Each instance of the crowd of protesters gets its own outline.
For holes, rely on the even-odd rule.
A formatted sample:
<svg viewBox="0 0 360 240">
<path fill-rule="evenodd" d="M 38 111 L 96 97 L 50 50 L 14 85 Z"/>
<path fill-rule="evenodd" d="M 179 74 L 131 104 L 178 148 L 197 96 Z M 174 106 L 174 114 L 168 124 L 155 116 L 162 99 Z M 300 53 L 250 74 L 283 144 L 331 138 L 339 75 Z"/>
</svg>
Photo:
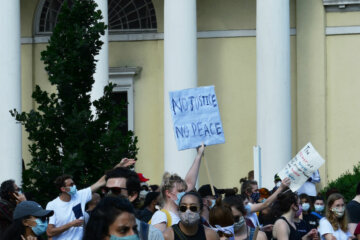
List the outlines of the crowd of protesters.
<svg viewBox="0 0 360 240">
<path fill-rule="evenodd" d="M 219 189 L 208 184 L 196 189 L 196 185 L 204 146 L 197 148 L 196 157 L 184 180 L 176 174 L 165 173 L 160 185 L 147 185 L 147 180 L 142 173 L 137 173 L 130 167 L 136 162 L 132 159 L 124 159 L 92 185 L 84 189 L 78 190 L 72 177 L 66 174 L 56 178 L 54 183 L 59 193 L 58 197 L 48 202 L 45 209 L 35 202 L 27 199 L 17 184 L 12 180 L 3 181 L 0 188 L 0 235 L 2 240 L 32 240 L 41 239 L 64 240 L 159 240 L 164 239 L 169 240 L 204 239 L 267 240 L 273 239 L 284 240 L 312 239 L 337 240 L 360 239 L 360 181 L 357 186 L 356 193 L 353 200 L 346 204 L 343 196 L 338 192 L 333 192 L 324 198 L 317 193 L 315 184 L 320 182 L 320 175 L 316 171 L 296 193 L 289 190 L 290 178 L 281 179 L 275 174 L 274 181 L 274 188 L 270 190 L 264 188 L 258 189 L 258 184 L 253 178 L 253 172 L 249 172 L 248 177 L 240 180 L 241 184 L 240 194 L 236 189 Z"/>
</svg>

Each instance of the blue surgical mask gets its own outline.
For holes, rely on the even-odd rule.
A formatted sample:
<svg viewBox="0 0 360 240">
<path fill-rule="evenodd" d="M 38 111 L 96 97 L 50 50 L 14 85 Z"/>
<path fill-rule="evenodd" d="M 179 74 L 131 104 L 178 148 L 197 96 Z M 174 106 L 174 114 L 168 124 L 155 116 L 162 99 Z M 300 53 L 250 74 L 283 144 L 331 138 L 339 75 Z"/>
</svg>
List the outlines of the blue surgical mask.
<svg viewBox="0 0 360 240">
<path fill-rule="evenodd" d="M 211 206 L 208 207 L 211 209 L 215 206 L 216 202 L 216 200 L 214 199 L 209 200 L 211 201 Z"/>
<path fill-rule="evenodd" d="M 308 203 L 302 203 L 302 207 L 303 211 L 307 212 L 309 210 L 310 206 L 310 204 Z"/>
<path fill-rule="evenodd" d="M 175 200 L 175 203 L 178 207 L 180 202 L 180 201 L 183 196 L 184 194 L 185 196 L 185 192 L 181 192 L 177 194 L 177 200 Z"/>
<path fill-rule="evenodd" d="M 324 211 L 324 205 L 319 205 L 321 204 L 317 205 L 313 205 L 315 206 L 315 210 L 316 212 L 320 212 Z"/>
<path fill-rule="evenodd" d="M 110 240 L 140 240 L 138 236 L 139 235 L 134 235 L 122 237 L 119 237 L 112 235 L 110 236 Z"/>
<path fill-rule="evenodd" d="M 34 220 L 36 221 L 36 226 L 31 228 L 33 229 L 32 230 L 35 234 L 35 235 L 39 236 L 45 233 L 48 225 L 47 221 L 44 221 L 44 222 L 39 219 Z"/>
<path fill-rule="evenodd" d="M 77 190 L 76 185 L 74 185 L 70 187 L 70 191 L 68 193 L 69 195 L 74 196 L 77 192 Z"/>
</svg>

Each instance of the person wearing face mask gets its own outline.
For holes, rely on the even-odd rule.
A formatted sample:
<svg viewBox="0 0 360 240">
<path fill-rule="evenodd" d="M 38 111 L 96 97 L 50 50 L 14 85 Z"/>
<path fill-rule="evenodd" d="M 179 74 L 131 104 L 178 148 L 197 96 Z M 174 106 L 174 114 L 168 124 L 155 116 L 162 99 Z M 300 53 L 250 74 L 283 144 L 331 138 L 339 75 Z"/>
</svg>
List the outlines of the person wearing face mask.
<svg viewBox="0 0 360 240">
<path fill-rule="evenodd" d="M 317 196 L 315 199 L 314 206 L 314 210 L 315 211 L 311 212 L 311 215 L 315 216 L 317 223 L 317 227 L 319 224 L 320 220 L 324 217 L 324 213 L 325 207 L 324 200 L 321 196 Z"/>
<path fill-rule="evenodd" d="M 246 222 L 245 217 L 247 213 L 243 204 L 243 202 L 240 196 L 238 195 L 234 195 L 236 196 L 231 196 L 225 197 L 223 201 L 225 206 L 229 206 L 233 215 L 234 219 L 234 225 L 233 223 L 234 231 L 234 239 L 237 240 L 251 240 L 250 237 L 250 228 L 247 226 Z M 256 239 L 267 239 L 267 238 L 264 232 L 260 231 L 259 231 Z"/>
<path fill-rule="evenodd" d="M 216 198 L 219 195 L 216 187 L 214 187 L 214 191 L 215 195 L 212 194 L 211 187 L 209 184 L 207 184 L 202 186 L 198 189 L 198 193 L 200 194 L 204 208 L 203 206 L 201 213 L 201 221 L 205 226 L 210 227 L 209 222 L 209 210 L 215 206 Z"/>
<path fill-rule="evenodd" d="M 338 193 L 334 193 L 329 196 L 327 200 L 326 209 L 326 216 L 321 219 L 319 225 L 319 232 L 322 240 L 334 240 L 332 239 L 341 240 L 348 240 L 353 235 L 348 231 L 348 227 L 347 216 L 345 208 L 344 197 Z"/>
<path fill-rule="evenodd" d="M 38 240 L 42 239 L 41 235 L 43 235 L 46 231 L 48 223 L 47 222 L 47 218 L 53 215 L 55 213 L 52 211 L 44 210 L 39 204 L 33 201 L 23 201 L 16 206 L 13 217 L 13 222 L 5 232 L 1 239 L 4 240 Z"/>
<path fill-rule="evenodd" d="M 311 214 L 312 202 L 311 198 L 306 194 L 305 195 L 304 193 L 299 195 L 300 200 L 302 208 L 302 218 L 310 227 L 311 228 L 316 228 L 318 227 L 318 223 L 317 218 L 313 215 Z"/>
<path fill-rule="evenodd" d="M 295 218 L 301 214 L 301 206 L 300 201 L 297 195 L 289 189 L 278 195 L 277 201 L 274 205 L 273 210 L 275 216 L 279 216 L 275 223 L 272 231 L 274 240 L 305 240 L 316 239 L 318 234 L 316 229 L 313 229 L 304 235 L 301 232 L 297 231 L 297 228 L 295 224 Z"/>
<path fill-rule="evenodd" d="M 206 227 L 201 224 L 200 217 L 201 210 L 203 206 L 201 198 L 199 194 L 195 192 L 188 192 L 182 196 L 179 203 L 179 211 L 180 221 L 165 230 L 164 234 L 164 238 L 167 240 L 214 240 L 219 238 L 215 231 L 211 229 Z"/>
<path fill-rule="evenodd" d="M 140 240 L 139 234 L 137 229 L 137 225 L 132 204 L 125 198 L 115 197 L 108 196 L 101 200 L 99 204 L 95 208 L 86 227 L 84 235 L 83 240 Z"/>
<path fill-rule="evenodd" d="M 55 186 L 60 192 L 59 196 L 55 199 L 49 202 L 46 207 L 47 210 L 54 210 L 54 215 L 49 220 L 49 225 L 46 234 L 54 240 L 63 240 L 67 239 L 78 240 L 82 239 L 83 232 L 85 205 L 92 199 L 92 193 L 95 192 L 106 184 L 105 175 L 101 177 L 98 181 L 89 187 L 78 191 L 71 175 L 64 174 L 64 175 L 57 177 L 55 181 Z M 127 165 L 130 162 L 129 159 L 122 159 L 120 163 L 115 166 L 116 167 Z"/>
<path fill-rule="evenodd" d="M 0 192 L 0 233 L 5 231 L 8 226 L 10 226 L 13 220 L 13 212 L 17 204 L 21 202 L 26 200 L 26 199 L 25 195 L 21 192 L 20 188 L 16 185 L 15 181 L 10 179 L 5 181 L 1 183 Z"/>
<path fill-rule="evenodd" d="M 163 232 L 166 228 L 178 223 L 180 221 L 178 207 L 181 198 L 185 193 L 194 189 L 197 180 L 200 167 L 200 163 L 205 149 L 204 145 L 201 146 L 197 148 L 197 154 L 192 165 L 187 174 L 184 180 L 176 174 L 165 173 L 160 188 L 161 195 L 163 203 L 163 208 L 155 213 L 149 223 L 157 228 Z"/>
<path fill-rule="evenodd" d="M 246 194 L 247 191 L 248 193 L 250 188 L 243 185 L 241 189 L 242 194 L 241 195 L 242 200 L 243 198 L 243 203 L 245 208 L 247 212 L 246 216 L 247 224 L 250 228 L 250 238 L 252 238 L 256 228 L 261 226 L 260 225 L 256 212 L 257 212 L 261 211 L 271 206 L 274 201 L 276 200 L 278 195 L 285 189 L 289 186 L 291 182 L 289 178 L 284 178 L 279 188 L 271 195 L 267 198 L 265 202 L 252 204 L 248 194 Z M 261 229 L 267 232 L 272 230 L 272 225 L 267 225 Z"/>
</svg>

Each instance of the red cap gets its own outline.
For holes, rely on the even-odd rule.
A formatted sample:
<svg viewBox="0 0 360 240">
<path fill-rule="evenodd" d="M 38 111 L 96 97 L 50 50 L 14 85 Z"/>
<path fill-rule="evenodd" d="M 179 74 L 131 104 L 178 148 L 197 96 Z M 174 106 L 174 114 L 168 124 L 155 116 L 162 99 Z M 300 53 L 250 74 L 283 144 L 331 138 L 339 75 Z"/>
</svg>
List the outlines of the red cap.
<svg viewBox="0 0 360 240">
<path fill-rule="evenodd" d="M 137 174 L 139 178 L 140 182 L 145 182 L 149 181 L 149 179 L 144 177 L 145 176 L 141 173 L 137 173 Z"/>
</svg>

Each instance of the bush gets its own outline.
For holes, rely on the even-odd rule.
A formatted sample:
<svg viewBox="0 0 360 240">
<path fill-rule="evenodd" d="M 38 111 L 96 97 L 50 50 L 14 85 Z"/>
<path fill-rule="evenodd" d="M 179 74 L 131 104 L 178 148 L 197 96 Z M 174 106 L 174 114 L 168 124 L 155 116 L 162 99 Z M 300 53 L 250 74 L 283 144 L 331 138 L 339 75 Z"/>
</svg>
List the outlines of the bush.
<svg viewBox="0 0 360 240">
<path fill-rule="evenodd" d="M 122 131 L 127 121 L 123 111 L 127 103 L 118 106 L 112 99 L 113 84 L 105 87 L 103 97 L 93 103 L 96 114 L 95 116 L 91 110 L 90 94 L 94 80 L 93 76 L 96 65 L 95 57 L 99 52 L 103 43 L 99 39 L 104 33 L 106 26 L 101 20 L 101 12 L 96 10 L 96 3 L 92 0 L 79 0 L 77 1 L 65 1 L 58 18 L 57 23 L 46 50 L 42 52 L 41 57 L 45 64 L 50 83 L 56 87 L 56 93 L 49 93 L 36 86 L 32 96 L 38 106 L 36 110 L 19 113 L 14 109 L 11 113 L 25 128 L 29 135 L 30 144 L 29 148 L 32 158 L 28 168 L 23 173 L 23 187 L 26 192 L 30 192 L 38 202 L 44 205 L 59 194 L 59 190 L 54 187 L 53 183 L 56 177 L 65 173 L 72 175 L 78 188 L 86 187 L 94 183 L 103 175 L 105 170 L 112 168 L 123 156 L 135 158 L 138 150 L 136 146 L 137 139 L 131 131 Z"/>
<path fill-rule="evenodd" d="M 355 197 L 356 193 L 356 189 L 357 185 L 360 181 L 360 163 L 358 163 L 358 164 L 354 166 L 353 171 L 352 173 L 348 171 L 335 180 L 330 182 L 327 187 L 326 187 L 320 192 L 325 196 L 327 191 L 333 189 L 335 189 L 344 196 L 346 202 L 350 201 Z"/>
</svg>

